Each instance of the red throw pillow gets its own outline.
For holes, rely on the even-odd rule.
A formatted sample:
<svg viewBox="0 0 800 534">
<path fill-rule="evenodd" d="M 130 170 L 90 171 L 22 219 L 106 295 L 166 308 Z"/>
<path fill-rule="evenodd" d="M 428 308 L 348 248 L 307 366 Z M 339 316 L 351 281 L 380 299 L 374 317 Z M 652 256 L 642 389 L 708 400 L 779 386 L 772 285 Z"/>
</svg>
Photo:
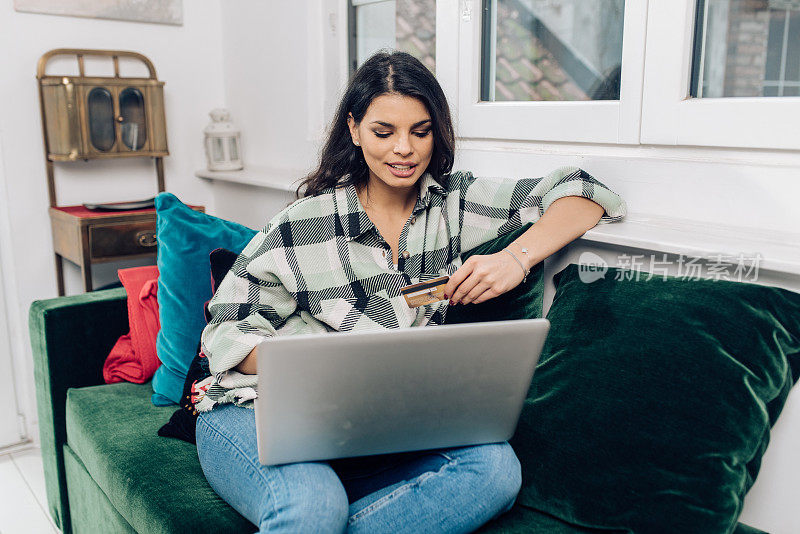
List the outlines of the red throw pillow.
<svg viewBox="0 0 800 534">
<path fill-rule="evenodd" d="M 118 270 L 119 278 L 126 290 L 130 332 L 120 337 L 106 359 L 103 369 L 103 376 L 106 383 L 125 381 L 143 383 L 151 379 L 160 364 L 156 352 L 156 339 L 160 327 L 157 297 L 158 266 L 153 265 Z"/>
</svg>

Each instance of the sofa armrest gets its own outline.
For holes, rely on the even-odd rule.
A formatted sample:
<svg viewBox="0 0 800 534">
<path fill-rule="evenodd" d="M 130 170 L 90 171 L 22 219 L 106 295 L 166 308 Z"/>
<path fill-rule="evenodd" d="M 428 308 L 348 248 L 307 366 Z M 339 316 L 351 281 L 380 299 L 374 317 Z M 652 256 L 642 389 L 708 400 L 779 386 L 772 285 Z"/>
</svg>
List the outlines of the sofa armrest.
<svg viewBox="0 0 800 534">
<path fill-rule="evenodd" d="M 32 348 L 41 449 L 50 512 L 55 522 L 66 534 L 71 530 L 70 526 L 63 454 L 63 445 L 66 441 L 65 410 L 66 393 L 69 388 L 103 384 L 102 368 L 105 359 L 118 338 L 129 331 L 126 294 L 124 287 L 82 294 L 32 302 L 29 312 L 29 329 Z"/>
</svg>

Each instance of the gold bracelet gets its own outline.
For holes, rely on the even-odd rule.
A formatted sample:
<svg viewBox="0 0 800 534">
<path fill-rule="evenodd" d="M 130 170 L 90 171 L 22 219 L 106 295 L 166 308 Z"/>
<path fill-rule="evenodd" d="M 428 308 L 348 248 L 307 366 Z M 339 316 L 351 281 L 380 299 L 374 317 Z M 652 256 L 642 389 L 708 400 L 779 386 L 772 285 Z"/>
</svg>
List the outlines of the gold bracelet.
<svg viewBox="0 0 800 534">
<path fill-rule="evenodd" d="M 530 270 L 525 268 L 521 261 L 507 248 L 506 248 L 502 250 L 506 252 L 519 264 L 519 265 L 523 271 L 524 275 L 522 282 L 524 284 L 527 278 L 527 277 L 530 272 Z M 527 254 L 527 251 L 524 252 Z"/>
</svg>

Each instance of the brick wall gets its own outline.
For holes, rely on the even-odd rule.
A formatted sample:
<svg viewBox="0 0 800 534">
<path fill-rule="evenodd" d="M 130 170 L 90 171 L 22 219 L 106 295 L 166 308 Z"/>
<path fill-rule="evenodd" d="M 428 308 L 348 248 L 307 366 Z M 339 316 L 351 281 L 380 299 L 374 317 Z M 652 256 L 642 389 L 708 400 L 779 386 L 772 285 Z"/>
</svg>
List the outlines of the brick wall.
<svg viewBox="0 0 800 534">
<path fill-rule="evenodd" d="M 435 73 L 435 38 L 436 20 L 435 16 L 436 8 L 435 0 L 396 0 L 396 48 L 409 53 L 418 59 Z"/>
<path fill-rule="evenodd" d="M 730 4 L 728 39 L 728 50 L 725 75 L 725 86 L 724 97 L 746 97 L 761 96 L 765 72 L 769 26 L 769 0 L 732 0 Z"/>
</svg>

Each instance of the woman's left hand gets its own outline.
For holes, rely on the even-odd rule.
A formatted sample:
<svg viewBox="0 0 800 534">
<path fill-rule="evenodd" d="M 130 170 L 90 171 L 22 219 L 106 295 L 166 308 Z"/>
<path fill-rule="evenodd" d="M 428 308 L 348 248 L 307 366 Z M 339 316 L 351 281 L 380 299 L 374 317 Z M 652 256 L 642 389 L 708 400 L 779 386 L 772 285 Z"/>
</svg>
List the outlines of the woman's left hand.
<svg viewBox="0 0 800 534">
<path fill-rule="evenodd" d="M 508 253 L 502 251 L 491 255 L 477 255 L 469 257 L 460 268 L 451 276 L 445 288 L 445 296 L 449 297 L 451 304 L 478 304 L 503 294 L 520 284 L 525 276 L 520 266 Z"/>
</svg>

